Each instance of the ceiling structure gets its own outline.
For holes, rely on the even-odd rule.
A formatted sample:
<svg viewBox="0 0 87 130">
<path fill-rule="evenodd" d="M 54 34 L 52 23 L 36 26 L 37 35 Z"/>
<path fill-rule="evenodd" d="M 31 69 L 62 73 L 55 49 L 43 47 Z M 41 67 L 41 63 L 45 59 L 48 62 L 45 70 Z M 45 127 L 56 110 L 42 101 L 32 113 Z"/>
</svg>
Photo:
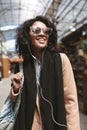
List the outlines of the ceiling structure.
<svg viewBox="0 0 87 130">
<path fill-rule="evenodd" d="M 0 33 L 1 31 L 0 36 L 0 40 L 2 40 L 6 41 L 14 38 L 15 32 L 15 30 L 22 22 L 35 16 L 38 15 L 45 14 L 43 13 L 47 12 L 48 9 L 52 2 L 52 0 L 43 0 L 45 1 L 41 0 L 0 0 Z"/>
<path fill-rule="evenodd" d="M 50 19 L 53 20 L 54 24 L 55 24 L 58 31 L 58 41 L 62 41 L 60 40 L 65 37 L 74 31 L 75 31 L 79 28 L 86 24 L 87 24 L 87 0 L 0 0 L 0 41 L 6 41 L 15 39 L 15 31 L 18 26 L 24 21 L 28 19 L 32 18 L 38 15 L 42 15 L 46 16 Z"/>
<path fill-rule="evenodd" d="M 57 1 L 59 0 L 54 0 L 53 3 L 49 9 L 47 13 L 47 15 L 53 19 L 56 25 L 56 27 L 58 31 L 58 37 L 60 41 L 63 37 L 65 37 L 71 33 L 75 31 L 84 25 L 87 25 L 87 0 L 63 0 Z M 54 7 L 54 11 L 50 11 L 53 9 Z"/>
</svg>

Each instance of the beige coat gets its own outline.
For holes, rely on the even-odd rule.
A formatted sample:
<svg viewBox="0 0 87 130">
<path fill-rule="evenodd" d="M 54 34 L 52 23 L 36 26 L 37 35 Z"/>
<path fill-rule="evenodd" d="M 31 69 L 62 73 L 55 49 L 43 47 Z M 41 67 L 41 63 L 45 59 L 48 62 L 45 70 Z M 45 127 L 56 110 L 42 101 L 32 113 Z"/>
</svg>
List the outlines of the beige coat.
<svg viewBox="0 0 87 130">
<path fill-rule="evenodd" d="M 80 126 L 79 115 L 78 103 L 77 94 L 76 86 L 73 73 L 72 68 L 70 62 L 68 58 L 65 54 L 61 53 L 62 65 L 63 76 L 64 92 L 65 109 L 66 111 L 66 118 L 68 130 L 80 130 Z M 38 101 L 38 95 L 37 97 L 36 103 L 37 105 L 38 110 L 39 111 L 35 110 L 34 120 L 33 123 L 32 130 L 41 130 L 41 121 L 39 108 Z"/>
</svg>

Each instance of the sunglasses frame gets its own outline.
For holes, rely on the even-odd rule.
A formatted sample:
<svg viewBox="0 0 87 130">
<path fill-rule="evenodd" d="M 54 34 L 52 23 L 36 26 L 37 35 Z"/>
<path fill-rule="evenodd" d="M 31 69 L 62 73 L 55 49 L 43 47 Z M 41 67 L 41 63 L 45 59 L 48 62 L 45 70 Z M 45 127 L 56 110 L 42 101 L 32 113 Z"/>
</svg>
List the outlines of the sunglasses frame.
<svg viewBox="0 0 87 130">
<path fill-rule="evenodd" d="M 50 36 L 48 35 L 52 35 L 51 34 L 53 30 L 53 29 L 48 27 L 45 29 L 43 28 L 30 26 L 30 30 L 36 35 L 39 35 L 41 32 L 42 30 L 44 34 Z M 49 33 L 49 31 L 50 31 L 50 32 Z"/>
</svg>

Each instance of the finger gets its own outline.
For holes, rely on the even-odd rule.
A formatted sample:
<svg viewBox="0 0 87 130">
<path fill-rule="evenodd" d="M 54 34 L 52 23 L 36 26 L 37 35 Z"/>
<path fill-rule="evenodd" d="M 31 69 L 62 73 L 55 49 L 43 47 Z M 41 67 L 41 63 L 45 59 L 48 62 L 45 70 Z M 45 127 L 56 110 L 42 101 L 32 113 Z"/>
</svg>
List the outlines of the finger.
<svg viewBox="0 0 87 130">
<path fill-rule="evenodd" d="M 13 75 L 12 74 L 11 80 L 18 79 L 18 80 L 22 79 L 23 75 L 23 74 L 19 72 L 20 73 L 17 73 Z"/>
</svg>

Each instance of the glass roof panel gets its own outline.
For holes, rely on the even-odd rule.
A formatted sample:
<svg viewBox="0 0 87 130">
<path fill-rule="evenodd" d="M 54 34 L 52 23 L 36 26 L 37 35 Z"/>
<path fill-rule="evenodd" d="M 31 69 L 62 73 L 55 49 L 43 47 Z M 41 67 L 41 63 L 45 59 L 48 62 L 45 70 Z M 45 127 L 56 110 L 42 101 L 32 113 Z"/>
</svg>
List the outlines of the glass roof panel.
<svg viewBox="0 0 87 130">
<path fill-rule="evenodd" d="M 55 23 L 58 31 L 58 35 L 59 39 L 60 39 L 65 36 L 71 33 L 71 27 L 75 27 L 76 29 L 80 27 L 84 24 L 87 24 L 87 0 L 0 0 L 0 28 L 4 26 L 11 25 L 19 25 L 24 21 L 37 15 L 46 15 L 48 14 L 49 18 L 51 18 Z M 6 32 L 4 33 L 5 30 L 3 30 L 2 34 L 6 35 Z M 5 40 L 7 40 L 7 35 L 6 38 Z M 47 13 L 49 12 L 49 14 Z M 0 38 L 1 40 L 1 36 Z"/>
</svg>

